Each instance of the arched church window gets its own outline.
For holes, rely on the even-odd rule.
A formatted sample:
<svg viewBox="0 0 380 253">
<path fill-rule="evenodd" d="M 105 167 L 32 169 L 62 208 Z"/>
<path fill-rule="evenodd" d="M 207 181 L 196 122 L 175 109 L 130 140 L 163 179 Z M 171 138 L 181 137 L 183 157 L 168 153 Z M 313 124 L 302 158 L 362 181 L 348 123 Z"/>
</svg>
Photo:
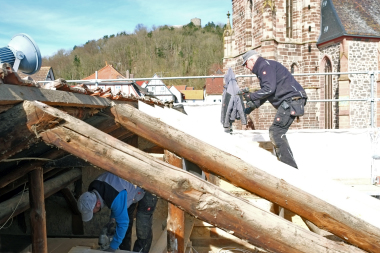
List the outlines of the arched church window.
<svg viewBox="0 0 380 253">
<path fill-rule="evenodd" d="M 296 63 L 293 63 L 291 66 L 291 73 L 293 74 L 298 73 L 298 67 Z"/>
<path fill-rule="evenodd" d="M 292 38 L 293 30 L 292 22 L 293 20 L 293 0 L 286 0 L 286 37 L 288 38 Z"/>
<path fill-rule="evenodd" d="M 333 113 L 332 102 L 325 102 L 325 129 L 332 129 L 333 121 Z M 329 100 L 333 98 L 332 79 L 332 75 L 325 75 L 325 79 L 324 90 L 325 95 L 324 98 Z M 324 59 L 325 62 L 324 67 L 324 72 L 327 73 L 331 73 L 332 71 L 332 65 L 330 60 L 326 57 Z"/>
<path fill-rule="evenodd" d="M 246 45 L 248 46 L 252 46 L 252 36 L 253 18 L 253 5 L 252 0 L 247 0 L 246 4 L 245 13 L 245 23 L 246 21 L 245 29 Z"/>
</svg>

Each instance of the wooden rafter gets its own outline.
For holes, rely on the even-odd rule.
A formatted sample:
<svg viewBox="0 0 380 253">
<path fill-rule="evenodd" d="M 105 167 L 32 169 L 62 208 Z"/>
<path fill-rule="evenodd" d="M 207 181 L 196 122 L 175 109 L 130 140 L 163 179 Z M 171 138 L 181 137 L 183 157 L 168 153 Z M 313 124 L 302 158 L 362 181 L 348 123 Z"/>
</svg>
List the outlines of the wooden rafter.
<svg viewBox="0 0 380 253">
<path fill-rule="evenodd" d="M 222 227 L 238 237 L 262 248 L 279 252 L 327 252 L 363 252 L 359 249 L 348 245 L 342 245 L 300 228 L 271 213 L 262 210 L 242 199 L 236 197 L 214 185 L 203 180 L 189 173 L 156 159 L 152 159 L 149 155 L 94 128 L 56 109 L 37 102 L 28 102 L 35 108 L 26 114 L 44 114 L 56 117 L 63 124 L 52 126 L 51 128 L 39 127 L 34 128 L 44 141 L 90 162 L 95 165 L 104 169 L 152 192 L 174 204 L 189 213 L 216 226 Z"/>
<path fill-rule="evenodd" d="M 30 208 L 30 203 L 28 197 L 28 193 L 20 196 L 18 195 L 12 198 L 1 203 L 0 208 L 0 224 L 2 224 L 10 218 L 14 217 Z M 44 197 L 46 198 L 59 191 L 67 186 L 72 183 L 81 178 L 81 169 L 73 169 L 48 181 L 44 185 Z"/>
<path fill-rule="evenodd" d="M 262 170 L 247 163 L 242 160 L 219 149 L 211 145 L 199 140 L 162 122 L 158 119 L 150 116 L 132 107 L 120 105 L 114 105 L 111 110 L 117 121 L 126 128 L 140 136 L 198 165 L 207 172 L 211 172 L 224 178 L 233 183 L 233 184 L 290 210 L 318 226 L 363 249 L 373 252 L 380 251 L 380 228 L 374 226 L 347 212 L 292 185 Z"/>
</svg>

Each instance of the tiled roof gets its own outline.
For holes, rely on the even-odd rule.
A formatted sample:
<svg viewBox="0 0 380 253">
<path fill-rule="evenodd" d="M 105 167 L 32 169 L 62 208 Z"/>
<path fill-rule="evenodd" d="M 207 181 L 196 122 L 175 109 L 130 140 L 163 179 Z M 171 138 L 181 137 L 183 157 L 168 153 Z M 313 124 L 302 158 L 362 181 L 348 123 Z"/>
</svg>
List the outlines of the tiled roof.
<svg viewBox="0 0 380 253">
<path fill-rule="evenodd" d="M 179 91 L 186 90 L 186 85 L 176 85 L 178 86 L 173 86 Z"/>
<path fill-rule="evenodd" d="M 223 82 L 223 78 L 207 78 L 206 81 L 206 94 L 209 95 L 221 95 L 223 92 L 223 86 L 224 86 Z"/>
<path fill-rule="evenodd" d="M 45 81 L 49 72 L 49 70 L 52 68 L 49 66 L 44 66 L 46 67 L 41 67 L 39 71 L 32 75 L 27 75 L 19 71 L 16 73 L 22 78 L 24 78 L 29 76 L 35 81 Z"/>
<path fill-rule="evenodd" d="M 137 83 L 140 87 L 141 86 L 147 81 L 136 81 L 136 85 Z"/>
<path fill-rule="evenodd" d="M 322 18 L 321 21 L 321 34 L 318 40 L 318 44 L 333 40 L 342 36 L 371 37 L 380 38 L 380 0 L 326 0 L 322 2 L 321 13 Z"/>
<path fill-rule="evenodd" d="M 194 87 L 186 87 L 186 90 L 194 90 Z"/>
<path fill-rule="evenodd" d="M 111 65 L 106 65 L 106 66 L 99 70 L 98 71 L 98 79 L 124 79 L 126 78 Z M 96 79 L 95 78 L 95 73 L 83 79 L 82 80 Z"/>
<path fill-rule="evenodd" d="M 348 35 L 380 36 L 380 0 L 332 0 L 336 11 L 345 30 Z"/>
<path fill-rule="evenodd" d="M 179 91 L 183 94 L 184 94 L 186 100 L 203 100 L 204 96 L 203 95 L 203 90 L 183 90 Z"/>
</svg>

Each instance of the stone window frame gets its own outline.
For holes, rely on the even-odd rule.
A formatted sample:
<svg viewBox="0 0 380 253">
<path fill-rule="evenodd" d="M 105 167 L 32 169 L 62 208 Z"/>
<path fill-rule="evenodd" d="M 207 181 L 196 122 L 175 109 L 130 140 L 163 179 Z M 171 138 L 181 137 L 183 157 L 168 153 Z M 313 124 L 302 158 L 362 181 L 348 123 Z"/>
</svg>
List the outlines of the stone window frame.
<svg viewBox="0 0 380 253">
<path fill-rule="evenodd" d="M 293 38 L 293 0 L 286 0 L 285 3 L 285 10 L 286 14 L 285 16 L 286 20 L 285 24 L 286 30 L 286 38 Z"/>
<path fill-rule="evenodd" d="M 324 125 L 325 129 L 331 129 L 333 128 L 334 120 L 333 102 L 325 102 L 324 105 Z M 324 95 L 323 99 L 333 99 L 333 84 L 332 75 L 324 75 L 324 79 L 322 88 L 323 88 Z M 333 67 L 334 69 L 332 57 L 328 55 L 324 54 L 320 63 L 320 72 L 326 73 L 326 63 L 329 62 L 331 68 L 329 72 L 334 72 Z M 327 86 L 328 90 L 326 93 L 326 81 L 328 82 Z"/>
<path fill-rule="evenodd" d="M 253 33 L 252 31 L 254 23 L 253 18 L 253 6 L 254 8 L 253 1 L 251 0 L 247 0 L 245 6 L 245 19 L 244 21 L 246 29 L 247 29 L 247 20 L 251 19 L 250 26 L 250 34 L 248 34 L 245 30 L 245 40 L 246 46 L 248 46 L 252 47 L 253 45 Z"/>
</svg>

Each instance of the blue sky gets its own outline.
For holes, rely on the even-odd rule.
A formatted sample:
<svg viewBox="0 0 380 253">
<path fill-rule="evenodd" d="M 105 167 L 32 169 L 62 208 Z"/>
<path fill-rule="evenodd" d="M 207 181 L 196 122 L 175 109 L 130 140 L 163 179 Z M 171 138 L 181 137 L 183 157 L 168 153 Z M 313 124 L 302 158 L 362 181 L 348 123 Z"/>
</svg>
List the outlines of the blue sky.
<svg viewBox="0 0 380 253">
<path fill-rule="evenodd" d="M 70 50 L 76 45 L 82 45 L 89 40 L 98 39 L 106 35 L 116 34 L 123 31 L 129 33 L 133 32 L 137 24 L 144 24 L 149 30 L 152 26 L 171 25 L 183 25 L 189 23 L 192 18 L 200 18 L 203 26 L 208 22 L 221 23 L 225 24 L 227 20 L 227 12 L 232 12 L 232 0 L 194 0 L 190 1 L 172 0 L 91 0 L 40 0 L 36 1 L 28 0 L 14 0 L 12 1 L 1 1 L 0 32 L 0 47 L 5 47 L 14 35 L 21 33 L 26 33 L 36 42 L 40 49 L 42 56 L 50 56 L 61 49 Z"/>
</svg>

